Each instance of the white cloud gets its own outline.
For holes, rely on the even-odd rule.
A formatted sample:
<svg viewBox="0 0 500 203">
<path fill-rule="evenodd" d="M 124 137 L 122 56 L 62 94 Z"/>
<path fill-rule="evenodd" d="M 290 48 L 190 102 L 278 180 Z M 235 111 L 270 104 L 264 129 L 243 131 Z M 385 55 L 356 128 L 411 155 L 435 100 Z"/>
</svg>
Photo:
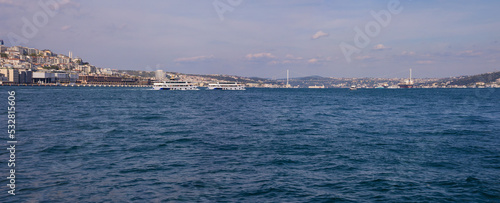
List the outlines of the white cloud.
<svg viewBox="0 0 500 203">
<path fill-rule="evenodd" d="M 272 59 L 276 58 L 273 54 L 269 53 L 256 53 L 252 54 L 247 54 L 245 57 L 246 59 L 251 60 L 268 59 Z"/>
<path fill-rule="evenodd" d="M 35 8 L 35 6 L 34 5 L 38 6 L 38 4 L 34 4 L 33 5 L 33 1 L 29 0 L 0 0 L 0 4 L 2 4 L 12 6 L 22 6 L 24 7 L 29 6 L 33 8 Z M 63 6 L 76 7 L 80 7 L 80 4 L 72 1 L 73 0 L 59 0 L 55 1 L 43 1 L 43 3 L 45 3 L 51 7 L 51 10 L 55 5 L 58 7 Z"/>
<path fill-rule="evenodd" d="M 267 63 L 271 65 L 276 65 L 282 63 L 279 61 L 274 60 Z"/>
<path fill-rule="evenodd" d="M 311 37 L 313 40 L 318 39 L 320 38 L 329 36 L 329 34 L 322 31 L 319 31 L 317 32 Z"/>
<path fill-rule="evenodd" d="M 285 58 L 293 60 L 301 60 L 304 58 L 302 57 L 297 57 L 293 55 L 289 54 L 288 53 L 285 57 Z"/>
<path fill-rule="evenodd" d="M 66 26 L 62 26 L 61 29 L 60 27 L 61 31 L 65 31 L 71 28 L 73 26 L 68 25 L 64 25 Z"/>
<path fill-rule="evenodd" d="M 314 64 L 327 62 L 332 60 L 332 57 L 328 57 L 318 56 L 317 57 L 309 59 L 307 62 L 311 64 Z"/>
<path fill-rule="evenodd" d="M 355 59 L 358 60 L 366 60 L 374 58 L 371 56 L 366 55 L 364 56 L 356 56 Z"/>
<path fill-rule="evenodd" d="M 416 53 L 412 51 L 403 51 L 401 54 L 401 55 L 406 56 L 414 56 Z"/>
<path fill-rule="evenodd" d="M 214 58 L 214 56 L 212 55 L 208 56 L 202 56 L 188 57 L 175 59 L 174 62 L 182 63 L 183 62 L 193 62 L 206 61 Z"/>
<path fill-rule="evenodd" d="M 14 5 L 18 5 L 17 2 L 18 1 L 10 0 L 0 0 L 0 4 L 12 5 L 10 6 Z"/>
<path fill-rule="evenodd" d="M 424 61 L 417 61 L 417 64 L 432 64 L 435 62 L 430 60 L 426 60 Z"/>
<path fill-rule="evenodd" d="M 478 56 L 482 55 L 482 52 L 478 52 L 473 50 L 465 50 L 467 51 L 463 51 L 457 54 L 459 56 L 470 56 L 468 57 L 474 56 Z"/>
<path fill-rule="evenodd" d="M 390 49 L 390 47 L 386 47 L 386 46 L 382 44 L 378 44 L 374 46 L 373 49 L 374 50 L 383 50 Z"/>
<path fill-rule="evenodd" d="M 311 58 L 313 59 L 309 59 L 308 62 L 309 63 L 313 64 L 318 62 L 319 60 L 315 58 Z"/>
</svg>

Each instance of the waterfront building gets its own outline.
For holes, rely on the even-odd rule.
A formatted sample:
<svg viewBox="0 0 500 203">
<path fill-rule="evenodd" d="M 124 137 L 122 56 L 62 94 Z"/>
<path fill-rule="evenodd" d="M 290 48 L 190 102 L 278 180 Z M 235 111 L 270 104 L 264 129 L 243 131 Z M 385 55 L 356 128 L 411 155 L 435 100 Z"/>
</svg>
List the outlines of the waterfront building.
<svg viewBox="0 0 500 203">
<path fill-rule="evenodd" d="M 19 72 L 19 82 L 17 83 L 24 84 L 28 84 L 32 83 L 33 73 L 31 70 L 25 69 L 20 69 Z"/>
<path fill-rule="evenodd" d="M 2 74 L 7 78 L 7 82 L 16 83 L 16 85 L 19 81 L 19 73 L 18 69 L 8 68 L 3 68 L 5 69 L 0 69 L 0 74 Z"/>
<path fill-rule="evenodd" d="M 84 76 L 79 76 L 79 80 L 83 81 L 82 82 L 82 83 L 89 84 L 120 84 L 128 82 L 126 81 L 120 77 L 114 77 L 100 76 L 82 75 Z"/>
<path fill-rule="evenodd" d="M 79 78 L 79 74 L 77 73 L 70 73 L 69 76 L 70 83 L 76 83 Z"/>
<path fill-rule="evenodd" d="M 54 73 L 46 72 L 33 72 L 33 76 L 32 77 L 33 83 L 52 83 L 56 82 L 56 78 Z"/>
<path fill-rule="evenodd" d="M 56 75 L 55 76 L 56 82 L 63 83 L 69 83 L 70 81 L 69 74 L 64 72 L 58 72 L 54 74 Z"/>
<path fill-rule="evenodd" d="M 2 84 L 4 82 L 8 82 L 8 79 L 4 74 L 0 73 L 0 84 Z"/>
</svg>

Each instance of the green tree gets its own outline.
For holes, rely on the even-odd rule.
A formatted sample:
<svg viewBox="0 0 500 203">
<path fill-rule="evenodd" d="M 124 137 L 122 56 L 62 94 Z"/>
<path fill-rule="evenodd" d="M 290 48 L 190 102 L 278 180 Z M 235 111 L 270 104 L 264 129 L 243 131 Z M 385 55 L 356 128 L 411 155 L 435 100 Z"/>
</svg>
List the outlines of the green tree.
<svg viewBox="0 0 500 203">
<path fill-rule="evenodd" d="M 50 65 L 52 66 L 44 66 L 43 69 L 52 70 L 59 70 L 60 69 L 59 66 L 55 65 Z"/>
</svg>

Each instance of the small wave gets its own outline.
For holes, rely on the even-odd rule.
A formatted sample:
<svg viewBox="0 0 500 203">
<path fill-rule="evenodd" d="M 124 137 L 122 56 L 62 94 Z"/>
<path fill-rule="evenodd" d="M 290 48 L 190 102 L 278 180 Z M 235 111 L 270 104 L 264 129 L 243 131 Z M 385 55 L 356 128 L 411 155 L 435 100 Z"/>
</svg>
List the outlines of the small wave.
<svg viewBox="0 0 500 203">
<path fill-rule="evenodd" d="M 40 151 L 40 152 L 49 153 L 55 153 L 59 152 L 66 153 L 71 153 L 78 150 L 82 148 L 82 146 L 63 146 L 58 145 L 54 146 L 48 147 Z"/>
</svg>

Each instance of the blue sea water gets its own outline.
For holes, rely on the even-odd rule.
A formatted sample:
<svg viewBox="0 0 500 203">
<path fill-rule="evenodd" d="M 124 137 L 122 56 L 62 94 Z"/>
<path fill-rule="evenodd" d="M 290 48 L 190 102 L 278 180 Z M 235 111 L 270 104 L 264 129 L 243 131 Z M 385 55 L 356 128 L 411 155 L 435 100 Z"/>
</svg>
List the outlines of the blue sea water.
<svg viewBox="0 0 500 203">
<path fill-rule="evenodd" d="M 500 89 L 361 89 L 357 91 L 342 89 L 249 89 L 245 91 L 153 91 L 142 88 L 36 87 L 0 87 L 0 121 L 5 129 L 0 138 L 0 186 L 0 202 L 374 202 L 500 202 Z M 7 195 L 8 158 L 6 124 L 8 90 L 16 90 L 16 125 L 18 140 L 16 152 L 16 196 Z"/>
</svg>

